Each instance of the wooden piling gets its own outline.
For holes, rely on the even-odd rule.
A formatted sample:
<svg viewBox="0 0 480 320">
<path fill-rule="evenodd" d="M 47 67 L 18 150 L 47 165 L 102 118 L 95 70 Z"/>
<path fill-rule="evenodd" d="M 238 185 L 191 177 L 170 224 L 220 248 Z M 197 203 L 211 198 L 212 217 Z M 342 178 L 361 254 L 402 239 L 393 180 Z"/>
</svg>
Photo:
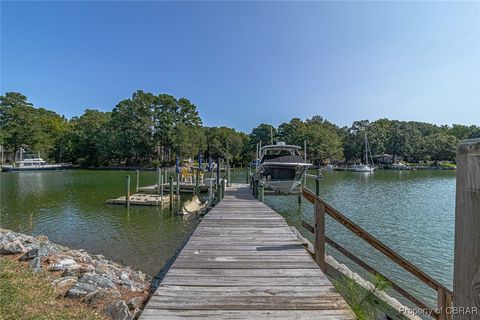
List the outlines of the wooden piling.
<svg viewBox="0 0 480 320">
<path fill-rule="evenodd" d="M 222 159 L 218 158 L 217 160 L 216 175 L 217 175 L 216 178 L 216 182 L 217 188 L 220 184 L 220 164 L 221 166 L 220 161 Z"/>
<path fill-rule="evenodd" d="M 169 204 L 171 210 L 173 207 L 173 176 L 170 176 L 169 179 L 169 201 L 170 199 Z"/>
<path fill-rule="evenodd" d="M 320 187 L 321 173 L 321 169 L 318 169 L 318 171 L 317 176 L 315 180 L 316 187 L 315 191 L 316 189 L 316 195 L 319 196 L 320 196 Z"/>
<path fill-rule="evenodd" d="M 454 307 L 458 310 L 463 307 L 471 311 L 476 307 L 477 313 L 463 313 L 455 315 L 453 319 L 466 320 L 478 319 L 480 315 L 480 210 L 480 139 L 463 140 L 457 149 L 456 196 L 455 225 L 455 246 L 454 269 Z M 448 299 L 444 299 L 439 293 L 439 303 L 445 304 Z"/>
<path fill-rule="evenodd" d="M 258 199 L 260 202 L 264 202 L 264 188 L 263 184 L 259 184 L 258 189 L 259 189 L 258 192 Z"/>
<path fill-rule="evenodd" d="M 227 159 L 227 186 L 231 186 L 231 170 L 230 163 L 229 159 Z"/>
<path fill-rule="evenodd" d="M 130 177 L 128 174 L 126 177 L 125 193 L 126 199 L 125 203 L 126 207 L 128 207 L 130 203 Z"/>
<path fill-rule="evenodd" d="M 136 191 L 134 192 L 138 193 L 139 189 L 139 177 L 140 171 L 138 170 L 136 170 L 136 185 L 135 189 Z"/>
<path fill-rule="evenodd" d="M 200 170 L 198 169 L 196 170 L 195 181 L 195 188 L 194 193 L 195 195 L 199 195 L 200 193 L 199 180 Z"/>
<path fill-rule="evenodd" d="M 177 173 L 176 176 L 176 195 L 179 196 L 180 194 L 180 173 Z"/>
<path fill-rule="evenodd" d="M 225 188 L 225 180 L 222 179 L 221 182 L 221 186 L 220 191 L 221 189 L 221 194 L 220 199 L 223 199 L 224 198 Z"/>
<path fill-rule="evenodd" d="M 161 174 L 161 169 L 159 168 L 157 168 L 157 194 L 158 194 L 162 193 L 160 191 L 162 185 L 161 180 L 162 172 Z"/>
</svg>

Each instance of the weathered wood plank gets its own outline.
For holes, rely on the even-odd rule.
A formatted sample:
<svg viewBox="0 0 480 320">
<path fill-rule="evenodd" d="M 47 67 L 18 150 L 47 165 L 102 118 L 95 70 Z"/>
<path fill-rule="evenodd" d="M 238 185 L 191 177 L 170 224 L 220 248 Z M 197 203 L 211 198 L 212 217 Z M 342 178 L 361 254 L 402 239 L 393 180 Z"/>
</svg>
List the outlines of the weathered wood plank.
<svg viewBox="0 0 480 320">
<path fill-rule="evenodd" d="M 173 320 L 184 319 L 198 319 L 221 320 L 257 320 L 259 319 L 274 320 L 280 319 L 285 320 L 310 320 L 314 319 L 331 320 L 335 320 L 354 319 L 354 317 L 348 314 L 343 310 L 289 310 L 285 311 L 281 310 L 206 310 L 169 310 L 147 309 L 142 312 L 141 319 L 169 319 Z"/>
</svg>

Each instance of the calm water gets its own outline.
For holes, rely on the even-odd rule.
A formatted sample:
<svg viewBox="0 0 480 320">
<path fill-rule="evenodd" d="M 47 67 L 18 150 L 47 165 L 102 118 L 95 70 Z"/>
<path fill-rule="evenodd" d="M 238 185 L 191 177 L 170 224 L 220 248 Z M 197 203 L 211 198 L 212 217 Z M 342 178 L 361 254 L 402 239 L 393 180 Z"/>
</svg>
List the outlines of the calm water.
<svg viewBox="0 0 480 320">
<path fill-rule="evenodd" d="M 156 207 L 125 207 L 117 205 L 106 205 L 104 200 L 123 195 L 126 171 L 93 171 L 73 170 L 58 172 L 19 173 L 1 173 L 1 227 L 35 235 L 46 235 L 53 241 L 75 248 L 83 248 L 92 253 L 101 253 L 113 260 L 133 266 L 154 276 L 183 244 L 199 222 L 195 217 L 184 218 L 173 213 L 169 210 Z M 382 241 L 448 287 L 452 288 L 453 264 L 455 172 L 447 171 L 379 171 L 371 174 L 344 172 L 326 172 L 321 183 L 321 196 L 339 210 Z M 417 295 L 435 302 L 435 292 L 407 275 L 337 223 L 329 220 L 327 224 L 327 234 L 342 245 L 405 287 L 413 289 Z M 312 220 L 314 210 L 305 200 L 300 206 L 294 196 L 266 196 L 266 203 L 285 217 L 290 224 L 303 231 L 300 223 L 302 214 L 308 220 Z M 141 185 L 154 184 L 155 172 L 141 172 Z M 232 179 L 237 182 L 244 182 L 246 173 L 237 170 Z M 331 252 L 343 262 L 352 268 L 352 263 Z M 310 178 L 309 187 L 314 190 L 314 181 Z M 135 172 L 129 172 L 133 179 Z"/>
</svg>

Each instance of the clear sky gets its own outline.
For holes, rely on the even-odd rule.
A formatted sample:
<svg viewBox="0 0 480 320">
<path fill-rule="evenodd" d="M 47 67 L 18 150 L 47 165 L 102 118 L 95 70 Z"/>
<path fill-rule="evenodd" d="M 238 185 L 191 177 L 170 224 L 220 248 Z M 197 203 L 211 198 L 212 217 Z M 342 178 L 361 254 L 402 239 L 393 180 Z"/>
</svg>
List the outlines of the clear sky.
<svg viewBox="0 0 480 320">
<path fill-rule="evenodd" d="M 425 121 L 440 124 L 480 124 L 480 1 L 462 2 L 147 2 L 9 2 L 1 1 L 1 93 L 20 90 L 35 105 L 51 109 L 68 117 L 81 114 L 86 107 L 108 111 L 137 89 L 188 98 L 197 105 L 205 124 L 211 126 L 226 125 L 248 132 L 261 121 L 277 125 L 294 117 L 303 118 L 320 115 L 342 126 L 360 119 L 376 120 L 385 116 L 392 119 Z"/>
</svg>

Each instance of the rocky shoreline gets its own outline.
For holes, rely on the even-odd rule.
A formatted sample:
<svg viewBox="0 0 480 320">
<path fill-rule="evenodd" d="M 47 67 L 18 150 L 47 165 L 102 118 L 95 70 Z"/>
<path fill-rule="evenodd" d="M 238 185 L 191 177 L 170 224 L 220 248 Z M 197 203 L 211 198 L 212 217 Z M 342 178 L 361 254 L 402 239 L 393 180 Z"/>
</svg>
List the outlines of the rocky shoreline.
<svg viewBox="0 0 480 320">
<path fill-rule="evenodd" d="M 68 298 L 81 300 L 90 307 L 99 310 L 112 319 L 119 320 L 125 320 L 136 319 L 141 312 L 142 306 L 148 295 L 152 278 L 142 272 L 134 270 L 130 267 L 121 265 L 106 259 L 103 255 L 91 255 L 83 250 L 75 250 L 50 242 L 46 236 L 35 237 L 0 228 L 0 255 L 26 263 L 36 272 L 42 272 L 46 274 L 58 294 Z"/>
</svg>

